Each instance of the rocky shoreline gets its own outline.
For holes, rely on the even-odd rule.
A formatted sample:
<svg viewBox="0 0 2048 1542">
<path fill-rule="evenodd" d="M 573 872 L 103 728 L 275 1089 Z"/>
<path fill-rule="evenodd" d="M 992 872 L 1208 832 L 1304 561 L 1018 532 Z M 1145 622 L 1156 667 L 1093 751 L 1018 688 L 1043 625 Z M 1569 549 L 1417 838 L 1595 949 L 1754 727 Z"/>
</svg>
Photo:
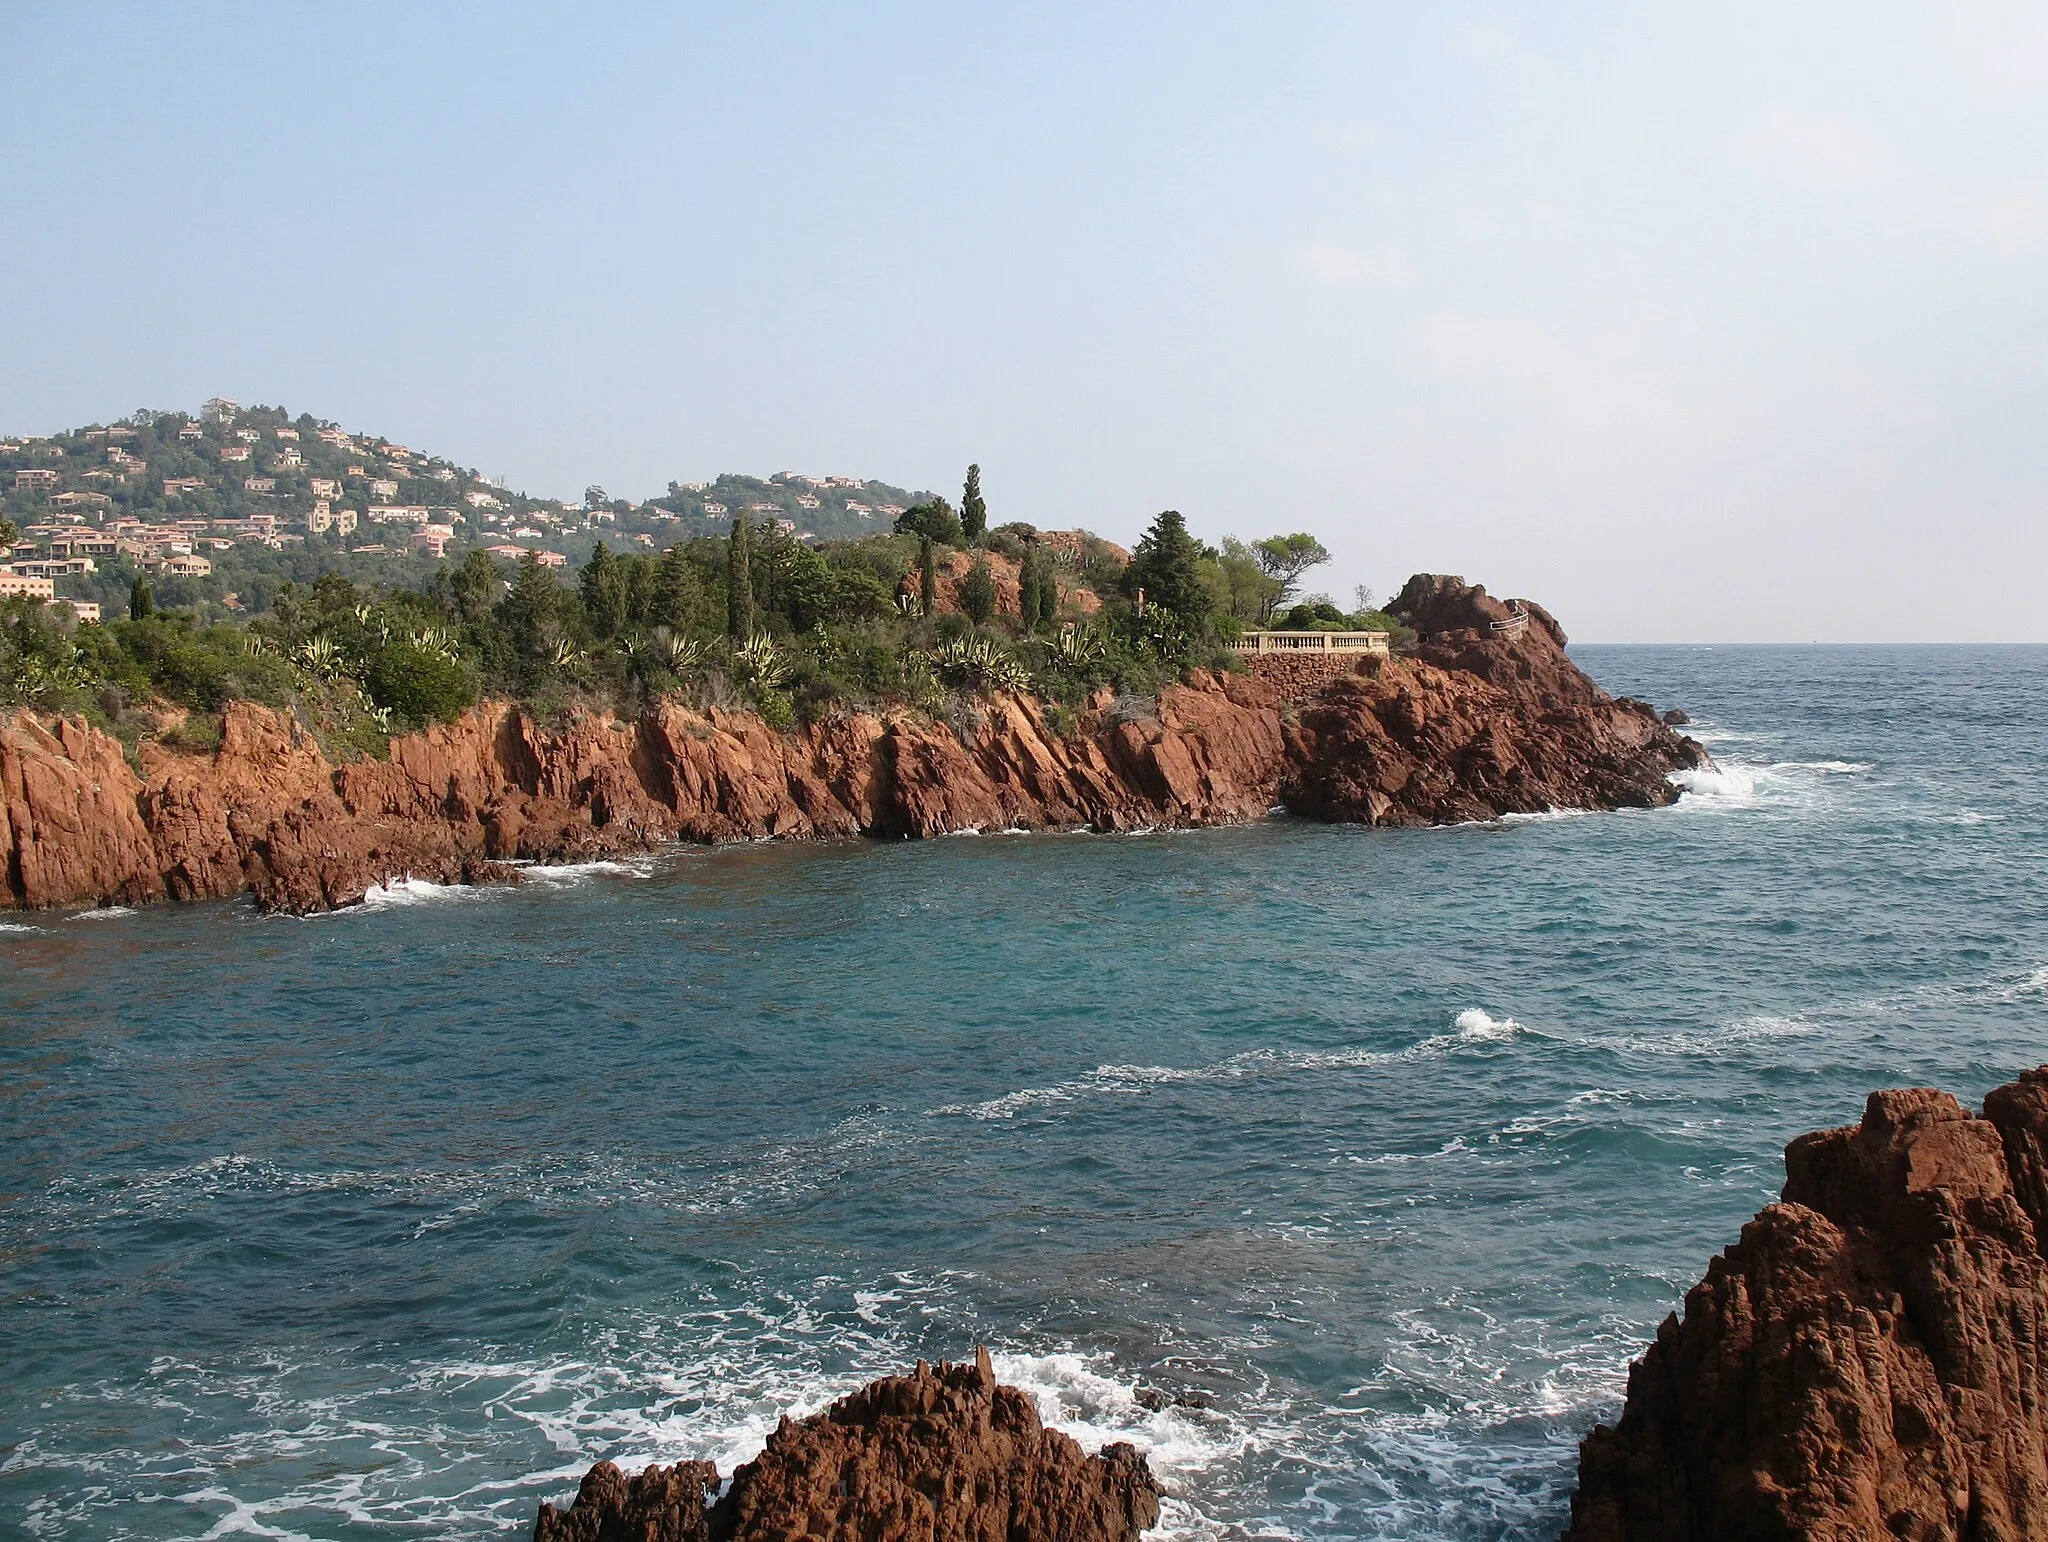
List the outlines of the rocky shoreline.
<svg viewBox="0 0 2048 1542">
<path fill-rule="evenodd" d="M 1989 1093 L 1980 1118 L 1932 1088 L 1872 1093 L 1860 1124 L 1802 1136 L 1787 1148 L 1784 1196 L 1744 1227 L 1739 1242 L 1718 1257 L 1631 1371 L 1622 1417 L 1586 1437 L 1568 1542 L 1743 1542 L 1867 1538 L 2012 1542 L 2048 1534 L 2048 1066 Z"/>
<path fill-rule="evenodd" d="M 1070 1542 L 1131 1542 L 1159 1520 L 1161 1491 L 1143 1455 L 1121 1442 L 1089 1456 L 1064 1433 L 1045 1429 L 1028 1394 L 999 1384 L 984 1348 L 973 1364 L 919 1363 L 910 1376 L 883 1378 L 800 1422 L 784 1417 L 757 1458 L 739 1467 L 723 1489 L 715 1466 L 700 1461 L 650 1467 L 630 1479 L 609 1461 L 592 1467 L 568 1510 L 541 1505 L 533 1542 L 766 1542 L 770 1539 L 859 1538 L 875 1542 L 1008 1542 L 1012 1539 L 1060 1538 Z"/>
<path fill-rule="evenodd" d="M 77 720 L 44 722 L 22 713 L 0 723 L 0 909 L 221 898 L 249 891 L 264 909 L 304 914 L 358 903 L 372 886 L 406 875 L 439 883 L 516 881 L 514 862 L 569 863 L 642 852 L 676 841 L 923 837 L 984 828 L 1131 830 L 1245 823 L 1281 806 L 1311 818 L 1388 825 L 1445 824 L 1560 808 L 1654 807 L 1676 799 L 1669 773 L 1705 763 L 1705 752 L 1642 703 L 1609 696 L 1570 661 L 1557 623 L 1533 602 L 1505 604 L 1454 578 L 1415 578 L 1399 601 L 1423 640 L 1406 656 L 1367 659 L 1304 704 L 1259 675 L 1195 671 L 1146 710 L 1103 692 L 1060 728 L 1031 697 L 996 695 L 964 731 L 913 712 L 850 712 L 784 735 L 751 714 L 663 704 L 631 722 L 590 714 L 550 731 L 509 703 L 483 704 L 455 722 L 392 739 L 390 758 L 335 765 L 290 716 L 244 701 L 226 709 L 218 750 L 197 754 L 144 741 L 138 771 L 115 739 Z"/>
</svg>

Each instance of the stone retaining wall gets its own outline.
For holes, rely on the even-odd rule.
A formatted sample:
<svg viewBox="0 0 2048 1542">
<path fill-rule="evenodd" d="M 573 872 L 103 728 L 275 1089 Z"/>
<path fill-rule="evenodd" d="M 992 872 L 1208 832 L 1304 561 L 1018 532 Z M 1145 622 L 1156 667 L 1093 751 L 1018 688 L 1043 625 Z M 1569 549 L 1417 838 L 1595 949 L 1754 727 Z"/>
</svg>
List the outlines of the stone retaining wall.
<svg viewBox="0 0 2048 1542">
<path fill-rule="evenodd" d="M 1260 680 L 1277 686 L 1288 701 L 1305 701 L 1317 695 L 1335 678 L 1355 671 L 1365 658 L 1377 659 L 1380 655 L 1355 651 L 1298 651 L 1241 655 L 1250 673 Z"/>
</svg>

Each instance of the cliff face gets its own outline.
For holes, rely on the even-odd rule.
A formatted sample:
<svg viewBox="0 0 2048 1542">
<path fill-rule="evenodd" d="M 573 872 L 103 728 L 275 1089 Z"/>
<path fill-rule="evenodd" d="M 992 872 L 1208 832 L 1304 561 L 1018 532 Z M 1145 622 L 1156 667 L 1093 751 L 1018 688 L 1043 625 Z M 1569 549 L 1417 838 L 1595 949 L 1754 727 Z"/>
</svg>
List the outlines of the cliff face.
<svg viewBox="0 0 2048 1542">
<path fill-rule="evenodd" d="M 1787 1148 L 1784 1196 L 1746 1226 L 1633 1369 L 1619 1425 L 1598 1427 L 1585 1441 L 1568 1542 L 1679 1542 L 1875 1538 L 2009 1542 L 2048 1535 L 2048 1231 L 2048 1066 L 1990 1094 L 1978 1119 L 1944 1093 L 1925 1089 L 1872 1094 L 1860 1125 L 1804 1136 Z"/>
<path fill-rule="evenodd" d="M 1281 792 L 1289 809 L 1311 817 L 1386 824 L 1439 824 L 1564 808 L 1656 807 L 1676 801 L 1669 773 L 1706 762 L 1701 746 L 1669 729 L 1648 704 L 1609 696 L 1569 659 L 1564 632 L 1546 610 L 1530 601 L 1502 602 L 1457 578 L 1417 575 L 1388 609 L 1420 634 L 1412 656 L 1366 662 L 1302 710 Z"/>
<path fill-rule="evenodd" d="M 589 716 L 553 733 L 503 703 L 392 742 L 390 760 L 334 766 L 291 718 L 245 702 L 229 707 L 218 751 L 196 756 L 145 743 L 138 776 L 113 740 L 79 723 L 0 722 L 0 902 L 17 907 L 220 897 L 251 889 L 262 906 L 300 913 L 358 902 L 369 886 L 403 874 L 440 882 L 512 879 L 507 858 L 556 863 L 641 851 L 672 840 L 928 836 L 966 829 L 1191 826 L 1257 819 L 1281 801 L 1310 817 L 1394 824 L 1435 823 L 1553 807 L 1611 807 L 1672 801 L 1666 771 L 1704 758 L 1645 708 L 1609 698 L 1566 659 L 1554 622 L 1502 637 L 1484 629 L 1486 596 L 1450 581 L 1439 598 L 1482 617 L 1480 627 L 1435 633 L 1418 659 L 1369 660 L 1294 718 L 1276 685 L 1199 670 L 1160 696 L 1156 720 L 1120 717 L 1107 693 L 1063 736 L 1031 699 L 997 697 L 969 736 L 911 714 L 847 714 L 785 736 L 750 715 L 664 705 L 631 723 Z"/>
<path fill-rule="evenodd" d="M 1062 1538 L 1077 1542 L 1129 1542 L 1158 1521 L 1160 1492 L 1142 1455 L 1120 1443 L 1091 1458 L 1065 1434 L 1043 1429 L 1028 1395 L 997 1384 L 985 1350 L 973 1365 L 920 1365 L 910 1377 L 884 1378 L 800 1423 L 784 1419 L 759 1457 L 737 1469 L 726 1494 L 707 1505 L 720 1480 L 711 1463 L 681 1463 L 628 1479 L 610 1462 L 590 1469 L 570 1510 L 540 1507 L 534 1542 L 763 1542 L 788 1538 L 861 1538 L 873 1542 L 1004 1542 L 1014 1538 Z"/>
</svg>

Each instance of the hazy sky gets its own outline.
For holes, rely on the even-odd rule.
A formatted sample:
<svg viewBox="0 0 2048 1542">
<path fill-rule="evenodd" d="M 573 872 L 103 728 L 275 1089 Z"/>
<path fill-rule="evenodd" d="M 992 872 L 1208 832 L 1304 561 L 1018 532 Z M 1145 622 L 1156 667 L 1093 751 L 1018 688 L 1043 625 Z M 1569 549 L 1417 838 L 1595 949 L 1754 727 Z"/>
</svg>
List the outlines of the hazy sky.
<svg viewBox="0 0 2048 1542">
<path fill-rule="evenodd" d="M 1171 3 L 182 6 L 0 3 L 0 428 L 33 433 L 219 395 L 307 410 L 459 459 L 535 492 L 644 496 L 725 470 L 863 474 L 949 492 L 978 459 L 993 516 L 1131 537 L 1155 510 L 1177 506 L 1202 536 L 1315 530 L 1338 556 L 1317 579 L 1337 595 L 1436 569 L 1546 601 L 1581 640 L 2048 639 L 2048 6 L 2013 4 L 1436 5 Z"/>
</svg>

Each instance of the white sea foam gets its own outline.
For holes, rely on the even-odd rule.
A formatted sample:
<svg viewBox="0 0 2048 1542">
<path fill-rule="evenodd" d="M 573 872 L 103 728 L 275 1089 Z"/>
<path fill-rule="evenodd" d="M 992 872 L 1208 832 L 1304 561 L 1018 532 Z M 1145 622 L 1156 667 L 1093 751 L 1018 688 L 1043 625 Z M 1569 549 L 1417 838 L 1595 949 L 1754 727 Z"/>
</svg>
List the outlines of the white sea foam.
<svg viewBox="0 0 2048 1542">
<path fill-rule="evenodd" d="M 1461 1012 L 1454 1021 L 1460 1037 L 1467 1040 L 1498 1042 L 1513 1038 L 1522 1027 L 1514 1018 L 1496 1019 L 1483 1009 L 1471 1008 Z"/>
<path fill-rule="evenodd" d="M 0 933 L 33 934 L 40 932 L 41 928 L 31 925 L 8 922 L 0 922 Z"/>
<path fill-rule="evenodd" d="M 134 915 L 136 911 L 129 907 L 116 905 L 97 908 L 76 913 L 68 918 L 74 921 L 99 921 L 117 919 Z"/>
<path fill-rule="evenodd" d="M 1511 1040 L 1526 1030 L 1513 1018 L 1497 1019 L 1476 1007 L 1457 1014 L 1453 1033 L 1432 1036 L 1400 1050 L 1348 1046 L 1325 1050 L 1261 1048 L 1198 1067 L 1106 1064 L 1056 1084 L 1019 1090 L 976 1103 L 946 1105 L 928 1110 L 926 1117 L 966 1117 L 985 1120 L 1008 1119 L 1029 1110 L 1097 1097 L 1140 1096 L 1161 1085 L 1234 1081 L 1247 1078 L 1377 1066 Z"/>
<path fill-rule="evenodd" d="M 1755 777 L 1746 770 L 1731 766 L 1716 769 L 1699 768 L 1682 770 L 1671 773 L 1670 780 L 1682 789 L 1683 793 L 1699 800 L 1709 800 L 1728 805 L 1748 806 L 1757 800 L 1757 787 Z"/>
<path fill-rule="evenodd" d="M 656 860 L 650 856 L 625 860 L 606 859 L 580 863 L 548 864 L 532 863 L 523 865 L 519 868 L 523 882 L 547 886 L 567 886 L 598 875 L 639 879 L 651 878 L 656 869 Z"/>
<path fill-rule="evenodd" d="M 389 878 L 382 884 L 372 884 L 366 890 L 359 909 L 372 912 L 468 898 L 482 892 L 460 885 L 442 885 L 407 875 Z"/>
</svg>

